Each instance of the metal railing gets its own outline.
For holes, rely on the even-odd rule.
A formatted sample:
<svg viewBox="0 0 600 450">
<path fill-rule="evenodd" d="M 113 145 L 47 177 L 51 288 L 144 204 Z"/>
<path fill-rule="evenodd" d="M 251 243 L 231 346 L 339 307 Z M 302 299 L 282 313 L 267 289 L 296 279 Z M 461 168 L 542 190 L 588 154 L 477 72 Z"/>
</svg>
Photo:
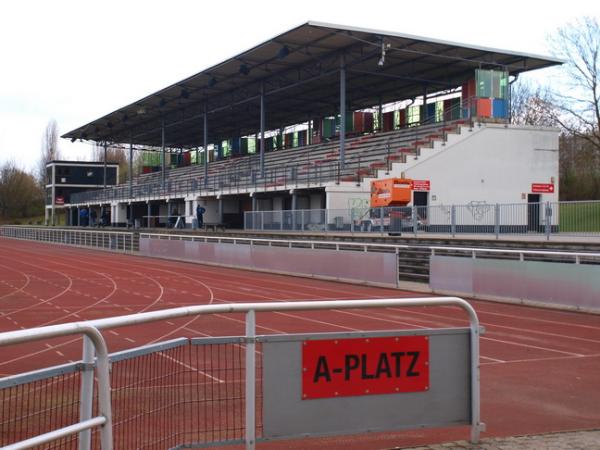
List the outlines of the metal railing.
<svg viewBox="0 0 600 450">
<path fill-rule="evenodd" d="M 20 226 L 0 226 L 0 236 L 8 237 L 18 239 L 29 240 L 52 243 L 75 246 L 129 253 L 136 251 L 138 248 L 138 244 L 135 233 L 129 232 L 90 230 L 63 228 Z"/>
<path fill-rule="evenodd" d="M 50 443 L 62 438 L 96 428 L 100 428 L 100 441 L 102 449 L 112 449 L 112 419 L 108 353 L 107 347 L 103 336 L 95 326 L 85 322 L 65 324 L 0 333 L 0 346 L 5 346 L 73 335 L 86 335 L 96 354 L 96 372 L 98 383 L 98 414 L 95 418 L 83 413 L 77 423 L 66 425 L 53 430 L 12 443 L 1 442 L 4 450 L 23 450 Z M 13 386 L 24 386 L 20 382 L 19 375 L 0 378 L 0 389 Z M 19 405 L 21 413 L 31 414 L 24 405 Z M 25 374 L 26 379 L 32 379 L 32 374 Z M 10 430 L 6 433 L 10 436 Z M 91 399 L 88 403 L 91 406 Z M 84 399 L 81 403 L 86 403 Z"/>
<path fill-rule="evenodd" d="M 424 250 L 430 255 L 449 253 L 456 253 L 469 258 L 488 257 L 495 255 L 515 255 L 515 259 L 524 260 L 528 257 L 535 258 L 553 257 L 561 259 L 566 262 L 578 264 L 583 260 L 600 264 L 600 253 L 544 250 L 514 249 L 479 247 L 465 247 L 430 245 L 392 244 L 372 242 L 355 242 L 297 239 L 244 237 L 180 235 L 174 234 L 148 233 L 140 232 L 140 238 L 149 238 L 153 239 L 198 242 L 209 242 L 250 246 L 262 246 L 307 249 L 329 249 L 338 251 L 381 252 L 399 253 L 406 250 Z"/>
<path fill-rule="evenodd" d="M 541 235 L 549 239 L 551 235 L 600 236 L 600 201 L 582 201 L 578 202 L 557 202 L 506 204 L 479 202 L 474 202 L 464 205 L 448 205 L 370 208 L 366 206 L 347 209 L 315 209 L 293 210 L 255 211 L 244 212 L 244 229 L 254 231 L 275 231 L 355 233 L 366 232 L 384 234 L 399 234 L 403 233 L 417 235 L 434 233 L 449 235 L 483 234 L 493 236 L 497 239 L 506 235 Z"/>
<path fill-rule="evenodd" d="M 93 370 L 88 372 L 89 378 L 82 378 L 80 419 L 74 424 L 56 427 L 56 423 L 65 423 L 65 418 L 45 427 L 55 428 L 38 435 L 21 437 L 17 442 L 0 442 L 7 449 L 15 450 L 29 448 L 99 427 L 101 449 L 106 450 L 114 448 L 112 416 L 121 416 L 120 421 L 124 424 L 123 433 L 137 436 L 135 448 L 146 448 L 146 441 L 161 442 L 163 448 L 168 441 L 161 434 L 166 426 L 164 421 L 171 410 L 163 411 L 160 419 L 136 421 L 137 412 L 126 410 L 141 401 L 148 405 L 165 405 L 159 401 L 148 403 L 148 397 L 156 393 L 156 389 L 145 389 L 142 398 L 130 397 L 127 408 L 116 397 L 122 394 L 121 390 L 113 390 L 111 407 L 111 383 L 109 371 L 109 357 L 101 332 L 120 327 L 153 323 L 158 321 L 211 314 L 245 313 L 245 335 L 233 341 L 229 338 L 210 338 L 216 342 L 233 342 L 243 346 L 245 351 L 243 389 L 237 401 L 243 408 L 243 439 L 246 449 L 254 449 L 257 438 L 256 408 L 257 404 L 257 346 L 261 337 L 256 335 L 256 313 L 263 312 L 372 308 L 430 306 L 457 306 L 466 312 L 469 320 L 470 350 L 470 407 L 471 441 L 476 443 L 483 428 L 480 417 L 479 354 L 479 321 L 473 308 L 465 300 L 455 297 L 411 298 L 376 300 L 307 301 L 284 303 L 241 303 L 182 307 L 123 316 L 0 333 L 0 346 L 29 342 L 53 337 L 86 334 L 96 351 L 96 375 L 98 382 L 98 416 L 90 418 L 93 400 Z M 170 348 L 178 347 L 180 343 L 171 341 L 137 349 L 130 354 L 126 351 L 111 355 L 112 363 L 131 358 L 157 354 L 163 359 L 172 361 L 174 356 L 164 352 Z M 2 390 L 19 385 L 20 392 L 32 388 L 28 383 L 33 379 L 44 379 L 44 374 L 57 374 L 56 368 L 31 373 L 0 378 L 0 396 L 5 396 Z M 171 420 L 175 429 L 174 436 L 185 440 L 185 429 L 178 425 L 193 420 L 184 414 L 199 414 L 200 408 L 188 408 L 171 402 L 173 414 L 178 413 L 176 420 Z M 9 410 L 10 419 L 2 418 L 0 439 L 11 437 L 10 431 L 5 433 L 5 421 L 13 424 L 20 420 L 27 420 L 33 417 L 28 409 L 22 407 Z M 84 344 L 83 367 L 93 368 L 93 351 L 85 339 Z M 211 377 L 202 366 L 194 367 L 176 360 L 179 370 L 200 371 L 204 376 Z M 156 379 L 168 378 L 164 388 L 173 390 L 177 387 L 169 384 L 169 374 L 156 369 L 152 376 Z M 222 439 L 222 433 L 215 436 L 204 436 L 204 444 L 232 443 Z M 79 450 L 89 450 L 92 440 L 80 433 Z M 134 448 L 126 436 L 120 438 L 121 448 Z M 135 375 L 143 371 L 128 374 L 131 385 L 135 383 Z M 138 368 L 144 368 L 144 359 L 137 363 Z M 113 408 L 124 407 L 125 413 Z M 228 360 L 226 354 L 218 357 Z"/>
</svg>

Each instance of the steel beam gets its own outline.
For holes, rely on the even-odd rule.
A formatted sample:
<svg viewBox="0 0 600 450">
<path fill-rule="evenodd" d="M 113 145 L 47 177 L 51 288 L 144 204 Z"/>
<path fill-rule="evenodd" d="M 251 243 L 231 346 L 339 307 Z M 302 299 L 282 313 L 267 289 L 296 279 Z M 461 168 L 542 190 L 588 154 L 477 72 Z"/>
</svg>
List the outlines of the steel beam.
<svg viewBox="0 0 600 450">
<path fill-rule="evenodd" d="M 166 160 L 165 137 L 165 126 L 164 119 L 162 120 L 161 129 L 161 147 L 162 151 L 161 156 L 161 183 L 164 190 L 166 183 L 166 175 L 165 170 Z"/>
<path fill-rule="evenodd" d="M 129 197 L 133 199 L 133 143 L 132 141 L 130 142 L 129 151 L 129 182 Z M 117 183 L 118 185 L 118 181 L 117 179 Z"/>
<path fill-rule="evenodd" d="M 346 129 L 345 125 L 346 119 L 346 73 L 345 58 L 343 54 L 340 58 L 340 126 L 339 149 L 339 156 L 340 166 L 343 171 L 345 164 L 345 139 Z"/>
<path fill-rule="evenodd" d="M 260 169 L 261 177 L 264 177 L 264 151 L 265 129 L 265 103 L 264 98 L 265 96 L 264 85 L 265 84 L 261 85 L 260 102 L 260 133 L 261 137 L 260 142 Z"/>
<path fill-rule="evenodd" d="M 204 158 L 204 185 L 207 186 L 208 182 L 208 125 L 207 110 L 207 106 L 205 102 L 204 108 L 203 123 L 204 127 L 203 134 Z"/>
</svg>

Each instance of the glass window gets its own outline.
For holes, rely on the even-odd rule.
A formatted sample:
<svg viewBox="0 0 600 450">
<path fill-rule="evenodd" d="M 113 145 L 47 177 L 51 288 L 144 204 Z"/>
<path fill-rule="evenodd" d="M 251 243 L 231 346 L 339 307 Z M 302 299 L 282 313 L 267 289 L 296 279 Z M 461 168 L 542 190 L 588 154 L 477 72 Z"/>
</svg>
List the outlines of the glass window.
<svg viewBox="0 0 600 450">
<path fill-rule="evenodd" d="M 444 102 L 442 101 L 437 101 L 435 105 L 435 121 L 438 122 L 442 122 L 444 119 Z"/>
<path fill-rule="evenodd" d="M 412 106 L 408 107 L 408 125 L 413 125 L 420 122 L 420 112 L 421 106 L 417 105 L 418 106 Z"/>
<path fill-rule="evenodd" d="M 256 139 L 254 138 L 248 138 L 248 153 L 251 154 L 255 154 L 256 152 Z"/>
</svg>

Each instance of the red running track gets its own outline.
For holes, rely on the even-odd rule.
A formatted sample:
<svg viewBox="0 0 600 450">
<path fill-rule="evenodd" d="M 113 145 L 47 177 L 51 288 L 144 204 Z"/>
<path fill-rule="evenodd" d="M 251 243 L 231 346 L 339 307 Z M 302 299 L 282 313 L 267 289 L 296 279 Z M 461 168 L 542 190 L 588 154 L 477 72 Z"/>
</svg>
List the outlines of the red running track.
<svg viewBox="0 0 600 450">
<path fill-rule="evenodd" d="M 196 304 L 239 302 L 411 297 L 422 295 L 409 292 L 152 259 L 41 243 L 0 238 L 0 332 L 31 327 Z M 489 429 L 482 436 L 505 436 L 600 427 L 600 316 L 480 301 L 471 301 L 487 331 L 481 341 L 482 417 Z M 467 326 L 467 321 L 462 312 L 454 308 L 391 308 L 364 313 L 358 310 L 281 313 L 265 313 L 258 316 L 258 333 L 371 330 L 377 329 Z M 181 319 L 105 332 L 110 352 L 181 336 L 240 335 L 244 333 L 243 318 L 236 314 Z M 261 448 L 315 449 L 320 448 L 377 449 L 465 439 L 468 435 L 467 427 L 386 433 L 261 444 Z M 78 337 L 0 348 L 0 376 L 80 359 L 81 342 Z"/>
</svg>

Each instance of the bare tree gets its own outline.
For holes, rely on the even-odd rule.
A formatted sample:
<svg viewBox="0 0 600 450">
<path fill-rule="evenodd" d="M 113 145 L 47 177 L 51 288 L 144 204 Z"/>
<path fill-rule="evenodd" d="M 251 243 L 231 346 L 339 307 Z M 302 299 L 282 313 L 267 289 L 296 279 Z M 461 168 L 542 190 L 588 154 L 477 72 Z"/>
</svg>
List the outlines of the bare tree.
<svg viewBox="0 0 600 450">
<path fill-rule="evenodd" d="M 584 17 L 558 29 L 555 35 L 549 37 L 549 43 L 554 54 L 568 62 L 562 68 L 563 77 L 561 84 L 560 92 L 554 92 L 554 103 L 557 107 L 557 112 L 554 117 L 558 124 L 574 137 L 587 141 L 596 152 L 600 152 L 600 27 L 597 18 Z"/>
<path fill-rule="evenodd" d="M 119 163 L 119 183 L 124 183 L 128 178 L 128 157 L 125 150 L 118 146 L 112 145 L 108 145 L 106 152 L 106 162 Z M 103 162 L 105 157 L 104 146 L 105 145 L 97 143 L 94 147 L 93 152 L 93 160 Z"/>
<path fill-rule="evenodd" d="M 521 78 L 511 86 L 511 119 L 514 124 L 539 126 L 554 127 L 559 126 L 555 118 L 556 113 L 556 109 L 551 100 L 551 95 L 547 88 L 540 86 L 535 86 L 530 82 Z"/>
<path fill-rule="evenodd" d="M 41 156 L 38 165 L 37 173 L 36 174 L 38 182 L 41 186 L 45 186 L 47 183 L 46 167 L 47 163 L 53 160 L 57 160 L 61 158 L 58 146 L 58 134 L 59 136 L 58 127 L 56 121 L 53 119 L 48 122 L 42 138 Z"/>
</svg>

